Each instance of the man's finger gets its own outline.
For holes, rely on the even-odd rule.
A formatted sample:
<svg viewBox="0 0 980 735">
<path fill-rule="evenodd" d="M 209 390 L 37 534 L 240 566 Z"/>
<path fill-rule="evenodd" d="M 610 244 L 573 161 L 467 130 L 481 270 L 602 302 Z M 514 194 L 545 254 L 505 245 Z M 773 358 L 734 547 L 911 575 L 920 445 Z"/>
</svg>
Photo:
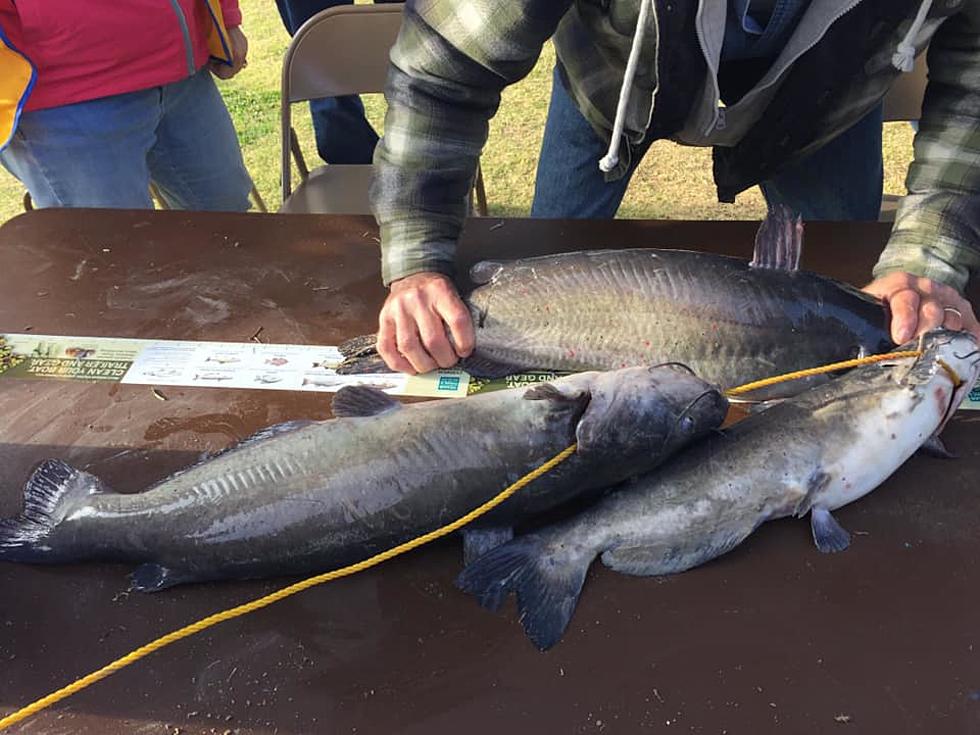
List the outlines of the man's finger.
<svg viewBox="0 0 980 735">
<path fill-rule="evenodd" d="M 436 303 L 436 310 L 448 328 L 455 346 L 455 354 L 462 358 L 469 356 L 473 351 L 475 344 L 474 327 L 470 313 L 459 297 L 454 293 Z"/>
<path fill-rule="evenodd" d="M 457 356 L 447 337 L 445 326 L 440 316 L 428 310 L 424 310 L 417 315 L 417 324 L 422 344 L 426 351 L 435 361 L 439 367 L 446 368 L 452 367 L 458 360 Z"/>
<path fill-rule="evenodd" d="M 946 315 L 941 304 L 934 299 L 929 297 L 920 299 L 918 314 L 918 321 L 914 331 L 916 335 L 924 333 L 942 326 Z"/>
<path fill-rule="evenodd" d="M 416 372 L 422 374 L 432 371 L 437 367 L 436 363 L 425 349 L 421 341 L 414 312 L 409 312 L 402 307 L 400 302 L 396 302 L 394 316 L 396 331 L 396 344 L 398 352 L 408 361 Z"/>
<path fill-rule="evenodd" d="M 888 301 L 891 314 L 891 333 L 893 341 L 897 344 L 901 344 L 911 339 L 915 334 L 918 321 L 918 317 L 920 297 L 916 291 L 909 289 L 903 289 L 892 294 Z"/>
<path fill-rule="evenodd" d="M 411 374 L 415 373 L 413 366 L 399 353 L 396 343 L 396 329 L 394 321 L 387 313 L 387 306 L 379 318 L 379 328 L 376 345 L 377 351 L 391 370 Z"/>
</svg>

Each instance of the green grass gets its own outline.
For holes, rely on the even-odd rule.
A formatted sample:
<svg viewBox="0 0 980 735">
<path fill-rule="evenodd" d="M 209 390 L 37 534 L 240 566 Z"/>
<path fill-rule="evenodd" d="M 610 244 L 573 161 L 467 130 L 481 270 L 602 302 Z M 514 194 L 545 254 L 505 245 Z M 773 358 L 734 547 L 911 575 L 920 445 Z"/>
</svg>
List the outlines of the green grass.
<svg viewBox="0 0 980 735">
<path fill-rule="evenodd" d="M 239 133 L 246 163 L 270 210 L 279 204 L 279 79 L 282 59 L 288 40 L 275 8 L 269 0 L 240 0 L 245 19 L 243 27 L 250 41 L 249 66 L 232 81 L 219 83 Z M 554 53 L 549 44 L 536 67 L 526 79 L 505 91 L 499 112 L 491 124 L 490 140 L 482 159 L 491 214 L 519 216 L 527 215 L 532 197 L 536 163 L 549 96 Z M 764 202 L 756 189 L 740 196 L 736 205 L 718 205 L 712 183 L 710 149 L 686 148 L 664 141 L 655 144 L 637 171 L 619 216 L 640 218 L 743 219 L 760 218 Z M 887 124 L 884 137 L 886 192 L 904 193 L 903 179 L 911 156 L 911 129 L 907 124 Z M 0 167 L 0 223 L 22 210 L 23 187 Z M 316 157 L 309 115 L 302 105 L 295 108 L 294 119 L 302 146 L 311 165 Z M 364 98 L 369 119 L 380 129 L 385 105 L 379 94 Z"/>
</svg>

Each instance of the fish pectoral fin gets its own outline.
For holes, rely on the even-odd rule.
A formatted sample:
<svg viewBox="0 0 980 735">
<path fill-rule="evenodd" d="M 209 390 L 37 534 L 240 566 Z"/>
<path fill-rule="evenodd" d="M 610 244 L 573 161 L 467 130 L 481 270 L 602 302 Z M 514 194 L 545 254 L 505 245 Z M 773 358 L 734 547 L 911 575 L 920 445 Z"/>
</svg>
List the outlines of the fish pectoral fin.
<svg viewBox="0 0 980 735">
<path fill-rule="evenodd" d="M 957 459 L 958 455 L 950 451 L 942 440 L 940 436 L 934 434 L 922 444 L 918 451 L 918 453 L 935 458 L 944 459 Z"/>
<path fill-rule="evenodd" d="M 156 592 L 177 585 L 196 580 L 193 576 L 188 573 L 173 569 L 154 563 L 146 563 L 137 567 L 131 575 L 130 591 L 149 592 Z"/>
<path fill-rule="evenodd" d="M 464 565 L 470 565 L 489 551 L 510 541 L 514 535 L 512 527 L 506 526 L 502 527 L 493 527 L 479 528 L 467 527 L 461 530 L 464 547 Z"/>
<path fill-rule="evenodd" d="M 803 245 L 803 227 L 802 218 L 785 205 L 778 204 L 770 208 L 756 235 L 754 254 L 749 267 L 790 271 L 798 271 Z"/>
<path fill-rule="evenodd" d="M 540 383 L 529 388 L 525 391 L 522 397 L 525 400 L 551 400 L 561 402 L 582 402 L 584 406 L 588 402 L 590 398 L 588 392 L 577 388 L 572 390 L 565 386 L 566 390 L 563 390 L 553 383 Z"/>
<path fill-rule="evenodd" d="M 601 556 L 602 564 L 619 573 L 637 576 L 657 576 L 678 573 L 694 568 L 728 552 L 742 542 L 754 530 L 756 523 L 747 529 L 723 531 L 701 539 L 681 539 L 673 543 L 663 543 L 641 546 L 620 546 L 605 551 Z"/>
<path fill-rule="evenodd" d="M 849 532 L 841 526 L 827 509 L 820 507 L 813 507 L 810 514 L 812 536 L 817 549 L 823 553 L 833 553 L 842 551 L 848 548 L 851 537 Z"/>
<path fill-rule="evenodd" d="M 332 411 L 335 417 L 365 417 L 379 415 L 399 409 L 403 406 L 398 400 L 378 389 L 370 386 L 344 386 L 334 395 L 332 403 Z"/>
</svg>

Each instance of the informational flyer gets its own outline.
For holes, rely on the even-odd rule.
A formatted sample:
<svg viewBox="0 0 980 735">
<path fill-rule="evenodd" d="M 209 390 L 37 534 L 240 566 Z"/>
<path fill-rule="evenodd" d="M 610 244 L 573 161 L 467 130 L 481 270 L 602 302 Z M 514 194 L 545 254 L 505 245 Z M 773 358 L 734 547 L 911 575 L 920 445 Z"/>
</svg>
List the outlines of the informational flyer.
<svg viewBox="0 0 980 735">
<path fill-rule="evenodd" d="M 347 385 L 369 385 L 394 395 L 429 397 L 457 397 L 467 395 L 470 377 L 462 370 L 442 370 L 422 376 L 397 374 L 338 375 L 335 369 L 342 359 L 339 350 L 332 346 L 286 345 L 251 342 L 240 343 L 71 337 L 23 334 L 0 334 L 0 377 L 116 382 L 139 385 L 226 388 L 323 392 L 334 392 Z"/>
<path fill-rule="evenodd" d="M 419 377 L 395 373 L 354 375 L 338 375 L 335 369 L 342 359 L 339 349 L 333 346 L 155 340 L 54 336 L 26 334 L 0 334 L 0 377 L 111 382 L 140 385 L 332 392 L 349 385 L 368 385 L 393 395 L 425 397 L 457 397 L 550 381 L 562 374 L 553 372 L 528 372 L 491 380 L 472 377 L 463 370 L 439 370 Z M 960 408 L 980 411 L 980 385 L 979 381 Z"/>
</svg>

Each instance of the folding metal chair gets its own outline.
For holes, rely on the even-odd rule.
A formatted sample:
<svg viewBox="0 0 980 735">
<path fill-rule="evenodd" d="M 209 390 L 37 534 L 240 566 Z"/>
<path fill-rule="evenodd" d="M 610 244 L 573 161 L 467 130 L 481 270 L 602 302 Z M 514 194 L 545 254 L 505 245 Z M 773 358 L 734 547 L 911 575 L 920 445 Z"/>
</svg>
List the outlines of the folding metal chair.
<svg viewBox="0 0 980 735">
<path fill-rule="evenodd" d="M 370 214 L 369 189 L 373 168 L 371 164 L 355 165 L 328 164 L 311 170 L 307 166 L 291 123 L 291 105 L 317 98 L 382 92 L 388 72 L 389 54 L 401 27 L 402 4 L 339 6 L 327 9 L 310 18 L 295 34 L 284 58 L 281 88 L 281 139 L 282 213 L 325 213 Z M 476 198 L 476 211 L 486 216 L 486 196 L 481 172 L 478 167 L 471 196 Z M 301 182 L 292 190 L 292 163 L 294 159 Z"/>
</svg>

